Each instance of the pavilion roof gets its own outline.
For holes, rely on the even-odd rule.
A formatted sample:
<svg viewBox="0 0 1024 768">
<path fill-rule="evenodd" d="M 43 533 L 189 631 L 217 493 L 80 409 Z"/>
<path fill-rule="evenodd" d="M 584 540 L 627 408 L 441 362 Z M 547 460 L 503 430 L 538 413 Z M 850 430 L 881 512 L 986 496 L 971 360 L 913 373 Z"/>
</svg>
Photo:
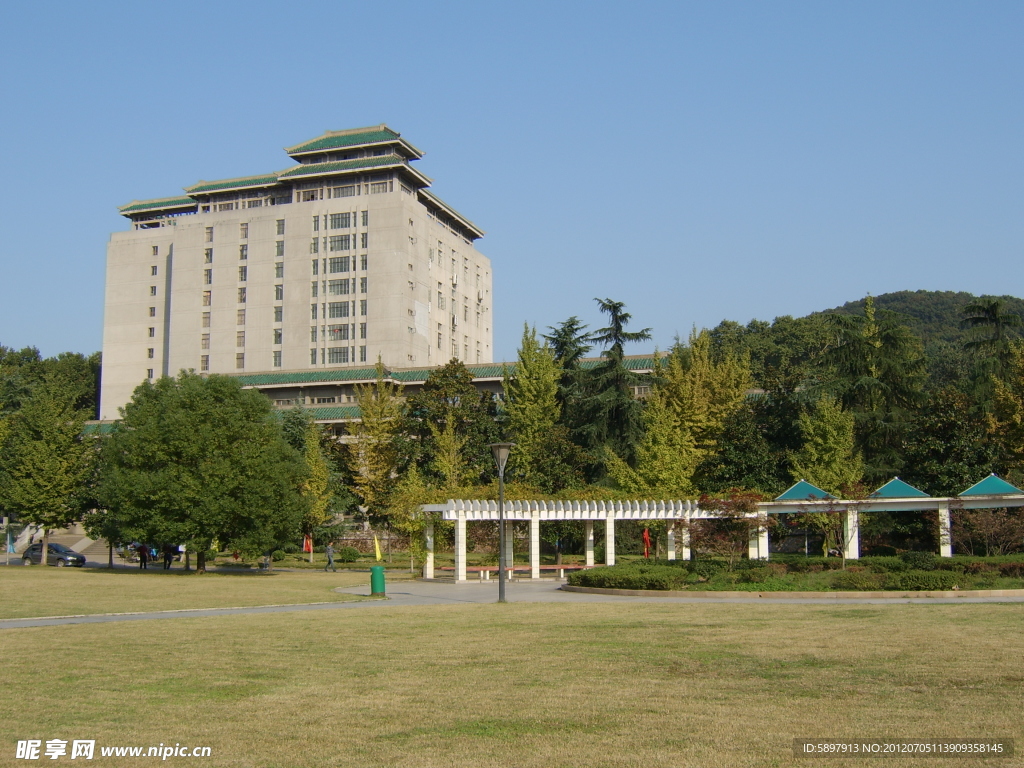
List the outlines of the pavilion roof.
<svg viewBox="0 0 1024 768">
<path fill-rule="evenodd" d="M 993 473 L 961 493 L 960 496 L 983 496 L 1019 494 L 1024 493 L 1023 491 L 998 477 Z"/>
<path fill-rule="evenodd" d="M 898 478 L 894 478 L 879 488 L 870 495 L 871 498 L 897 498 L 928 497 L 928 494 Z"/>
<path fill-rule="evenodd" d="M 777 501 L 818 500 L 835 498 L 833 495 L 804 480 L 800 480 L 775 499 Z"/>
</svg>

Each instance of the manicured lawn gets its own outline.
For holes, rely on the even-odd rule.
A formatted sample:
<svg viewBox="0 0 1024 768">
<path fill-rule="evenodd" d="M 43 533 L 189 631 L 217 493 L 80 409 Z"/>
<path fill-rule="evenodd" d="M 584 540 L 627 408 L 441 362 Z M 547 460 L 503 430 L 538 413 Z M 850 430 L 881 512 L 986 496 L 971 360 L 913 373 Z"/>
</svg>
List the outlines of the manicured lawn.
<svg viewBox="0 0 1024 768">
<path fill-rule="evenodd" d="M 203 765 L 302 768 L 306 766 L 454 766 L 536 768 L 576 766 L 891 766 L 924 764 L 900 760 L 795 761 L 791 754 L 793 737 L 932 738 L 1014 737 L 1022 749 L 1024 606 L 999 604 L 855 606 L 552 604 L 403 607 L 380 606 L 321 612 L 3 630 L 3 686 L 13 699 L 0 723 L 2 760 L 11 763 L 17 738 L 89 738 L 107 745 L 176 743 L 210 746 L 214 756 Z M 135 765 L 139 760 L 105 758 L 96 765 Z M 956 766 L 982 765 L 980 760 L 956 759 Z M 1019 758 L 984 764 L 1020 765 Z M 169 757 L 167 765 L 198 762 Z"/>
<path fill-rule="evenodd" d="M 331 591 L 336 587 L 369 584 L 369 574 L 356 572 L 325 573 L 314 571 L 300 573 L 278 572 L 263 575 L 253 571 L 210 572 L 202 576 L 180 570 L 165 572 L 158 567 L 144 572 L 134 569 L 55 568 L 12 566 L 0 568 L 0 618 L 49 616 L 243 606 L 352 600 L 356 598 Z M 391 581 L 409 577 L 400 572 L 389 572 L 387 576 Z"/>
</svg>

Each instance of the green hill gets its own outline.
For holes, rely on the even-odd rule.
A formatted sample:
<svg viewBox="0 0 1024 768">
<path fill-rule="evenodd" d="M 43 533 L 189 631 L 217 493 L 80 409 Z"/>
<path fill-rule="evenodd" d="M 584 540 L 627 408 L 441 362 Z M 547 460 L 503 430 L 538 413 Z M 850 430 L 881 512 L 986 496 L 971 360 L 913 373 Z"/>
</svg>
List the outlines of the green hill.
<svg viewBox="0 0 1024 768">
<path fill-rule="evenodd" d="M 965 339 L 965 332 L 960 329 L 961 311 L 964 306 L 978 297 L 965 292 L 915 290 L 882 294 L 874 298 L 876 308 L 898 312 L 906 317 L 906 323 L 922 340 L 926 347 L 943 341 L 960 346 Z M 832 309 L 825 310 L 814 315 L 831 313 L 844 314 L 863 314 L 864 300 L 860 299 Z M 986 295 L 979 298 L 999 298 L 1005 301 L 1005 310 L 1024 316 L 1024 299 L 1008 296 L 992 296 Z"/>
</svg>

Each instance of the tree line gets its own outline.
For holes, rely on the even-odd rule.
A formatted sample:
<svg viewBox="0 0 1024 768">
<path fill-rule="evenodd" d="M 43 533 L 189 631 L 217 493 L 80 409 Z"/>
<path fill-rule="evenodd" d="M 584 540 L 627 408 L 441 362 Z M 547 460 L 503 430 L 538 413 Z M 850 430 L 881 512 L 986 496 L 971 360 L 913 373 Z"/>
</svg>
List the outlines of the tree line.
<svg viewBox="0 0 1024 768">
<path fill-rule="evenodd" d="M 858 311 L 697 329 L 654 357 L 650 375 L 630 370 L 629 348 L 650 339 L 650 329 L 630 330 L 632 318 L 621 301 L 596 300 L 607 325 L 590 331 L 575 315 L 541 333 L 526 325 L 515 362 L 505 373 L 503 396 L 477 390 L 466 367 L 456 359 L 432 371 L 420 391 L 406 393 L 379 364 L 376 381 L 356 388 L 362 417 L 339 442 L 300 408 L 276 411 L 266 397 L 229 377 L 185 372 L 139 385 L 109 434 L 83 428 L 98 402 L 98 356 L 63 355 L 44 360 L 33 350 L 0 349 L 0 503 L 5 514 L 48 531 L 81 520 L 91 534 L 115 542 L 144 541 L 188 544 L 202 570 L 205 552 L 215 546 L 247 553 L 267 552 L 303 534 L 321 536 L 341 515 L 355 515 L 408 534 L 414 551 L 419 545 L 419 504 L 455 497 L 493 497 L 495 474 L 488 444 L 505 440 L 516 443 L 506 471 L 510 498 L 720 498 L 742 494 L 772 497 L 800 478 L 836 495 L 854 496 L 897 475 L 933 495 L 954 495 L 993 470 L 1017 484 L 1024 479 L 1024 353 L 1018 337 L 1021 321 L 1000 299 L 977 299 L 964 306 L 959 320 L 965 335 L 955 365 L 937 364 L 901 314 L 877 308 L 869 296 Z M 927 539 L 927 521 L 879 514 L 864 535 L 911 542 Z M 570 524 L 546 526 L 545 537 L 559 552 L 580 536 Z"/>
</svg>

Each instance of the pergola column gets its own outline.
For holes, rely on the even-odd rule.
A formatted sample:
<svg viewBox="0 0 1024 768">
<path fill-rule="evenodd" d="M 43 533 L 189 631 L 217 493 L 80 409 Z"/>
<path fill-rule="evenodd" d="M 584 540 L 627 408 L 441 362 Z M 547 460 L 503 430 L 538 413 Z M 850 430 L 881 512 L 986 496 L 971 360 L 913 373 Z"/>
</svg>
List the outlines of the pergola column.
<svg viewBox="0 0 1024 768">
<path fill-rule="evenodd" d="M 763 559 L 767 560 L 769 556 L 769 546 L 767 524 L 767 511 L 763 512 L 759 510 L 756 516 L 757 525 L 751 527 L 748 543 L 748 558 L 752 560 L 757 559 Z"/>
<path fill-rule="evenodd" d="M 667 523 L 667 560 L 672 561 L 676 560 L 675 541 L 675 521 L 669 520 Z"/>
<path fill-rule="evenodd" d="M 680 531 L 680 555 L 682 560 L 687 561 L 691 559 L 690 544 L 691 540 L 690 533 L 691 520 L 687 514 Z"/>
<path fill-rule="evenodd" d="M 587 566 L 594 566 L 594 520 L 585 520 L 585 541 L 586 563 Z"/>
<path fill-rule="evenodd" d="M 466 546 L 467 542 L 466 529 L 466 521 L 465 510 L 460 509 L 456 513 L 455 538 L 455 576 L 456 582 L 461 582 L 466 581 Z"/>
<path fill-rule="evenodd" d="M 615 544 L 614 531 L 615 521 L 613 516 L 607 516 L 605 522 L 605 540 L 606 552 L 605 565 L 610 566 L 615 564 Z"/>
<path fill-rule="evenodd" d="M 513 546 L 513 522 L 505 520 L 505 545 L 504 560 L 505 568 L 508 569 L 508 575 L 511 576 L 513 572 L 512 569 L 514 565 Z"/>
<path fill-rule="evenodd" d="M 530 522 L 530 557 L 531 579 L 540 579 L 540 522 L 538 510 L 532 510 Z"/>
<path fill-rule="evenodd" d="M 423 568 L 423 579 L 434 579 L 434 548 L 435 544 L 434 535 L 434 526 L 432 522 L 428 522 L 424 529 L 424 540 L 426 553 Z"/>
<path fill-rule="evenodd" d="M 938 517 L 940 552 L 940 557 L 952 557 L 953 553 L 951 531 L 951 523 L 949 507 L 949 502 L 948 501 L 940 501 L 938 505 Z"/>
<path fill-rule="evenodd" d="M 859 511 L 857 506 L 851 506 L 847 508 L 844 517 L 844 529 L 845 555 L 847 559 L 859 559 L 860 555 L 859 540 Z"/>
</svg>

